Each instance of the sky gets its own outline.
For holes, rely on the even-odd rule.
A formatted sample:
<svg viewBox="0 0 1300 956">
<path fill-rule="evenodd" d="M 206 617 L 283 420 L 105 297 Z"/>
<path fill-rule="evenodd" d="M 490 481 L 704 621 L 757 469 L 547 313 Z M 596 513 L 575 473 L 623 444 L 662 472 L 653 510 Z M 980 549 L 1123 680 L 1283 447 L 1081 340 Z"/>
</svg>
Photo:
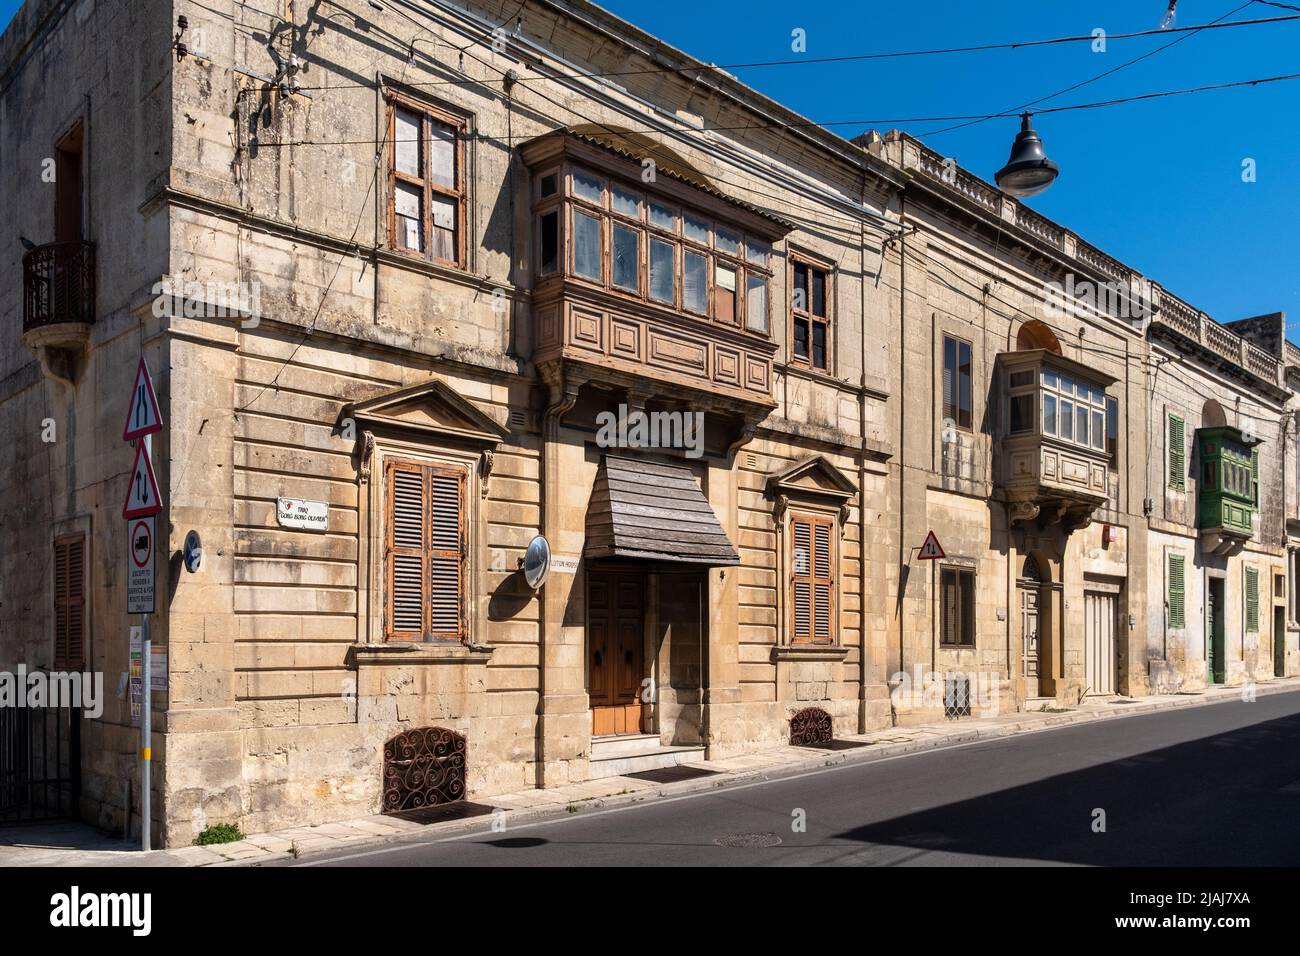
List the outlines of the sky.
<svg viewBox="0 0 1300 956">
<path fill-rule="evenodd" d="M 1287 312 L 1293 341 L 1300 339 L 1300 86 L 1300 80 L 1039 116 L 1035 122 L 1049 156 L 1061 166 L 1059 181 L 1028 204 L 1222 322 L 1278 310 Z M 848 139 L 866 129 L 901 128 L 989 181 L 1008 156 L 1019 120 L 1006 117 L 940 133 L 954 123 L 907 119 L 1007 112 L 1152 52 L 1133 66 L 1040 104 L 1037 109 L 1300 72 L 1300 20 L 1292 22 L 1107 41 L 1103 52 L 1086 43 L 920 57 L 730 69 L 740 80 L 813 120 L 824 123 Z M 1100 28 L 1109 36 L 1158 27 L 1168 0 L 917 2 L 862 0 L 745 0 L 603 0 L 607 9 L 698 58 L 718 65 L 983 45 L 1089 34 Z M 1300 11 L 1243 0 L 1178 0 L 1177 27 L 1217 20 L 1299 15 Z M 0 22 L 9 23 L 19 0 L 0 0 Z M 794 51 L 795 31 L 802 31 L 805 50 Z M 1153 52 L 1182 36 L 1169 50 Z"/>
</svg>

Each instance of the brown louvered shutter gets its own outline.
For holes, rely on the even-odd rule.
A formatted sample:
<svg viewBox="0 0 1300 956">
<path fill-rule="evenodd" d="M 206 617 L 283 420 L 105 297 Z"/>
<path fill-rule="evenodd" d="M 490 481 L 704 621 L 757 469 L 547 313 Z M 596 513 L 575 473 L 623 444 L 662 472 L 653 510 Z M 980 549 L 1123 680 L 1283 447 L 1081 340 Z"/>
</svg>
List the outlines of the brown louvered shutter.
<svg viewBox="0 0 1300 956">
<path fill-rule="evenodd" d="M 387 640 L 422 641 L 433 639 L 461 640 L 464 636 L 465 549 L 464 519 L 466 470 L 424 465 L 407 461 L 388 462 L 388 536 L 387 545 L 388 601 Z"/>
<path fill-rule="evenodd" d="M 431 638 L 460 639 L 462 635 L 463 551 L 462 512 L 464 471 L 431 470 L 429 474 L 431 506 L 430 510 L 429 593 L 430 617 L 429 631 Z"/>
<path fill-rule="evenodd" d="M 389 605 L 388 640 L 423 641 L 427 611 L 424 597 L 427 577 L 426 562 L 427 553 L 425 531 L 425 477 L 421 467 L 390 461 L 388 465 L 389 537 L 387 547 L 389 586 Z"/>
<path fill-rule="evenodd" d="M 831 555 L 832 543 L 830 521 L 821 518 L 813 523 L 814 540 L 813 559 L 813 635 L 815 643 L 830 644 L 833 638 L 833 583 L 832 572 L 833 564 Z"/>
<path fill-rule="evenodd" d="M 828 644 L 834 641 L 834 608 L 833 579 L 834 565 L 832 521 L 826 518 L 799 515 L 791 517 L 792 545 L 790 598 L 791 602 L 792 642 Z"/>
<path fill-rule="evenodd" d="M 54 638 L 54 668 L 62 670 L 78 670 L 84 666 L 85 631 L 84 535 L 62 537 L 54 543 L 54 613 L 55 617 Z"/>
<path fill-rule="evenodd" d="M 792 534 L 792 549 L 791 564 L 792 642 L 808 642 L 811 638 L 811 548 L 812 526 L 808 519 L 794 516 L 791 520 Z"/>
</svg>

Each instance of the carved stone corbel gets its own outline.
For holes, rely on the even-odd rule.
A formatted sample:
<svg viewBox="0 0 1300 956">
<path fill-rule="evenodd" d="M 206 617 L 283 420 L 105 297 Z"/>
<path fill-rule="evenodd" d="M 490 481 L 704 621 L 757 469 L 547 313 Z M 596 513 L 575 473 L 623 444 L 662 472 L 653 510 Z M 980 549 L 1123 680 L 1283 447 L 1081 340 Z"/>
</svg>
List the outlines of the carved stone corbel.
<svg viewBox="0 0 1300 956">
<path fill-rule="evenodd" d="M 842 535 L 848 524 L 851 512 L 851 507 L 850 502 L 846 501 L 842 503 L 839 513 L 839 522 L 841 534 Z"/>
<path fill-rule="evenodd" d="M 733 460 L 736 453 L 753 439 L 756 434 L 758 427 L 758 423 L 746 421 L 741 427 L 738 437 L 728 446 L 727 453 L 727 459 L 729 462 Z"/>
<path fill-rule="evenodd" d="M 494 462 L 494 454 L 493 450 L 489 449 L 483 451 L 480 461 L 479 468 L 480 481 L 481 485 L 480 490 L 481 496 L 484 500 L 488 497 L 489 489 L 489 482 Z"/>
<path fill-rule="evenodd" d="M 773 509 L 773 517 L 778 530 L 783 526 L 783 519 L 788 509 L 789 503 L 788 496 L 781 494 L 776 497 Z"/>
<path fill-rule="evenodd" d="M 1030 522 L 1037 518 L 1040 512 L 1040 506 L 1032 501 L 1016 501 L 1011 503 L 1010 514 L 1010 520 L 1012 524 L 1020 522 Z"/>
<path fill-rule="evenodd" d="M 374 434 L 369 431 L 363 431 L 357 449 L 359 478 L 361 483 L 369 483 L 375 446 Z"/>
</svg>

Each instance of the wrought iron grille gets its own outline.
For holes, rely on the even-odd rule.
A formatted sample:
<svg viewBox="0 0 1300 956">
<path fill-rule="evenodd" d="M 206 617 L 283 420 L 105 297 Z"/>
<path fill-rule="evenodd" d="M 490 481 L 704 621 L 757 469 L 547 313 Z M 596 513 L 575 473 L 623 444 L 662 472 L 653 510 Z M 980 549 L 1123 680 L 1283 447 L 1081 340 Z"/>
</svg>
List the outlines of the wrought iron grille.
<svg viewBox="0 0 1300 956">
<path fill-rule="evenodd" d="M 413 810 L 461 801 L 466 797 L 465 775 L 467 750 L 465 737 L 447 728 L 431 727 L 407 731 L 389 740 L 384 746 L 383 791 L 383 812 L 395 812 Z"/>
<path fill-rule="evenodd" d="M 46 820 L 75 815 L 80 794 L 80 711 L 64 708 L 0 707 L 0 825 Z"/>
<path fill-rule="evenodd" d="M 830 742 L 833 737 L 832 719 L 826 711 L 818 708 L 806 708 L 793 716 L 790 721 L 791 731 L 790 743 L 795 746 L 814 746 Z"/>
<path fill-rule="evenodd" d="M 25 253 L 23 257 L 24 297 L 23 330 L 64 323 L 94 323 L 95 313 L 95 245 L 85 241 L 53 243 L 37 247 Z"/>
<path fill-rule="evenodd" d="M 970 677 L 962 675 L 948 675 L 945 679 L 944 708 L 945 719 L 956 719 L 962 717 L 968 717 L 972 715 Z"/>
</svg>

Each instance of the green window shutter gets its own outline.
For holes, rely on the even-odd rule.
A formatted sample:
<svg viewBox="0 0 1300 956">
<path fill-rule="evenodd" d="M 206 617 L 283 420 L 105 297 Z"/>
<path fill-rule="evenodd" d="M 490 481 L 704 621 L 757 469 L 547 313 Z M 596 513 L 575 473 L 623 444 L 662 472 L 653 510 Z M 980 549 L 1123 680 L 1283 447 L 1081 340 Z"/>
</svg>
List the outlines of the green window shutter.
<svg viewBox="0 0 1300 956">
<path fill-rule="evenodd" d="M 1251 466 L 1252 494 L 1254 505 L 1258 509 L 1260 500 L 1259 487 L 1259 449 L 1256 447 L 1251 449 Z"/>
<path fill-rule="evenodd" d="M 1168 554 L 1168 624 L 1171 629 L 1180 629 L 1185 627 L 1185 609 L 1184 556 L 1180 554 Z"/>
<path fill-rule="evenodd" d="M 1168 415 L 1168 455 L 1169 487 L 1176 490 L 1185 490 L 1186 459 L 1184 435 L 1185 437 L 1184 420 L 1180 416 Z"/>
<path fill-rule="evenodd" d="M 1246 589 L 1245 613 L 1246 617 L 1246 632 L 1257 633 L 1259 629 L 1259 603 L 1258 570 L 1249 566 L 1245 569 Z"/>
</svg>

